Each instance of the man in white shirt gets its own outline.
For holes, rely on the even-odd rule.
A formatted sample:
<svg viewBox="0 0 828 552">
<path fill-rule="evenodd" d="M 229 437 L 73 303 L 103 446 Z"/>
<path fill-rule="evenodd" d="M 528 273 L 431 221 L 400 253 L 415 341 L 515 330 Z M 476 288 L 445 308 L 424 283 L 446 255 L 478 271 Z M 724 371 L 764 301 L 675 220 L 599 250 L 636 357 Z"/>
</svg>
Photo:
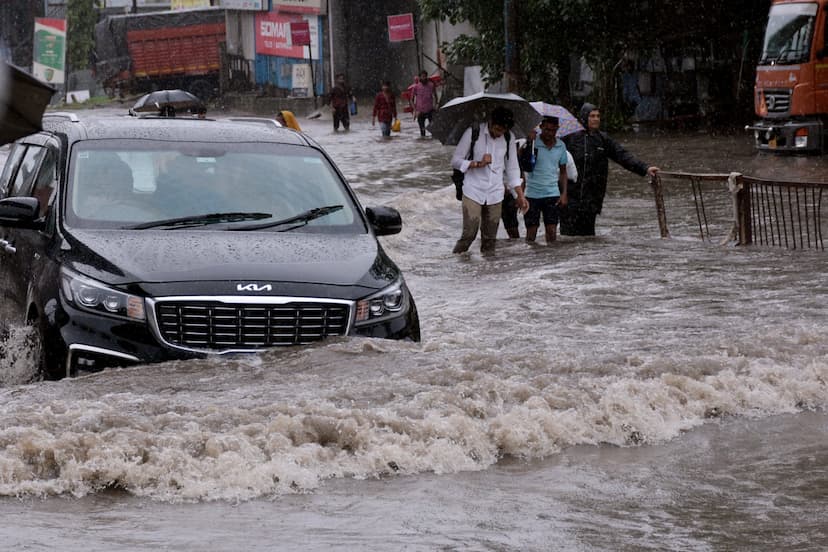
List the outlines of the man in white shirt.
<svg viewBox="0 0 828 552">
<path fill-rule="evenodd" d="M 500 222 L 502 202 L 504 198 L 504 185 L 517 194 L 517 205 L 522 212 L 527 211 L 528 205 L 522 188 L 515 141 L 510 135 L 508 141 L 506 136 L 514 122 L 513 114 L 508 108 L 498 107 L 491 112 L 488 123 L 480 125 L 479 135 L 469 156 L 472 140 L 472 127 L 466 130 L 456 147 L 452 160 L 452 167 L 464 173 L 462 205 L 463 211 L 463 228 L 461 236 L 453 249 L 453 253 L 462 253 L 468 250 L 480 229 L 481 237 L 481 253 L 485 255 L 494 254 L 497 230 Z"/>
</svg>

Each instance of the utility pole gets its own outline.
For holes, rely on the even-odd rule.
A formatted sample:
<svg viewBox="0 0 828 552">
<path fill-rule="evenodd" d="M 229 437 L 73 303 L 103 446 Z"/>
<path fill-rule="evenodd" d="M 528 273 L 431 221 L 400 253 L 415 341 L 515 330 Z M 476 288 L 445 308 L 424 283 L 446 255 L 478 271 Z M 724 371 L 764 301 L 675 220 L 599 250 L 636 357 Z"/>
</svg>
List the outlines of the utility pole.
<svg viewBox="0 0 828 552">
<path fill-rule="evenodd" d="M 504 75 L 507 92 L 516 92 L 522 90 L 523 77 L 520 66 L 520 59 L 518 15 L 518 0 L 504 0 L 504 13 L 505 57 Z"/>
</svg>

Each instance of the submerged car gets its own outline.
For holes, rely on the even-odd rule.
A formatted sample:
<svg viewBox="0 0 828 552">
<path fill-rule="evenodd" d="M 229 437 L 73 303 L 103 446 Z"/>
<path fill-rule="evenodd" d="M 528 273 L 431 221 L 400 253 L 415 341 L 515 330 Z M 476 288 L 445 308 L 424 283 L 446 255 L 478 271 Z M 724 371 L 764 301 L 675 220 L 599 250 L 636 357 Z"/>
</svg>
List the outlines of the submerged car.
<svg viewBox="0 0 828 552">
<path fill-rule="evenodd" d="M 44 118 L 44 131 L 17 141 L 12 147 L 0 180 L 0 324 L 4 329 L 23 324 L 32 326 L 41 351 L 40 369 L 47 378 L 57 378 L 110 367 L 307 344 L 333 336 L 365 336 L 419 341 L 420 329 L 416 306 L 400 271 L 375 238 L 401 231 L 400 213 L 390 207 L 362 208 L 347 182 L 324 150 L 307 136 L 287 129 L 214 120 L 118 117 L 81 119 L 72 114 L 51 114 Z"/>
</svg>

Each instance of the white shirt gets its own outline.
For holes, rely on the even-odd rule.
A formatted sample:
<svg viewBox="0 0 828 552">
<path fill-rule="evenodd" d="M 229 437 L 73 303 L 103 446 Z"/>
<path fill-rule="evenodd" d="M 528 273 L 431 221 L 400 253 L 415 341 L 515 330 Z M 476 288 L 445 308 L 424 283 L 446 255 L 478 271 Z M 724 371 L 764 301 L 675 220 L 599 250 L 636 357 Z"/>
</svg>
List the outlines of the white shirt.
<svg viewBox="0 0 828 552">
<path fill-rule="evenodd" d="M 503 201 L 504 195 L 504 182 L 509 189 L 513 190 L 521 184 L 520 171 L 517 159 L 517 153 L 514 136 L 509 142 L 509 158 L 506 160 L 506 136 L 494 139 L 488 131 L 488 125 L 485 123 L 480 126 L 480 133 L 474 147 L 474 151 L 471 159 L 467 159 L 471 142 L 472 128 L 465 131 L 456 147 L 451 163 L 452 167 L 465 173 L 463 192 L 465 196 L 482 205 L 499 203 Z M 486 166 L 470 169 L 471 161 L 481 161 L 486 152 L 492 155 L 492 163 Z"/>
</svg>

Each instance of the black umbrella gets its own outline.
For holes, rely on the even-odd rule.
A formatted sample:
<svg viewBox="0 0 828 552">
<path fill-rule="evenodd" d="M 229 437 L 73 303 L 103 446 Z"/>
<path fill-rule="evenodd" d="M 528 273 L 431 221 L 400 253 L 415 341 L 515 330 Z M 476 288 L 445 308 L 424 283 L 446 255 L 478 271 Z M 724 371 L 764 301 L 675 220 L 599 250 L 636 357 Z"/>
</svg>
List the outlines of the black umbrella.
<svg viewBox="0 0 828 552">
<path fill-rule="evenodd" d="M 158 90 L 145 95 L 138 99 L 132 109 L 135 112 L 160 112 L 167 113 L 170 108 L 174 110 L 172 113 L 189 110 L 194 111 L 201 109 L 204 105 L 199 98 L 189 92 L 178 89 L 170 90 Z"/>
<path fill-rule="evenodd" d="M 55 90 L 51 87 L 20 69 L 4 61 L 0 61 L 0 145 L 12 142 L 19 138 L 42 130 L 42 116 Z"/>
<path fill-rule="evenodd" d="M 432 135 L 445 145 L 456 145 L 467 128 L 475 124 L 484 123 L 495 107 L 505 107 L 511 110 L 514 116 L 514 125 L 511 130 L 513 138 L 524 138 L 541 120 L 541 115 L 526 100 L 519 96 L 511 93 L 490 93 L 482 92 L 468 96 L 456 98 L 447 103 L 437 111 L 429 128 Z"/>
</svg>

